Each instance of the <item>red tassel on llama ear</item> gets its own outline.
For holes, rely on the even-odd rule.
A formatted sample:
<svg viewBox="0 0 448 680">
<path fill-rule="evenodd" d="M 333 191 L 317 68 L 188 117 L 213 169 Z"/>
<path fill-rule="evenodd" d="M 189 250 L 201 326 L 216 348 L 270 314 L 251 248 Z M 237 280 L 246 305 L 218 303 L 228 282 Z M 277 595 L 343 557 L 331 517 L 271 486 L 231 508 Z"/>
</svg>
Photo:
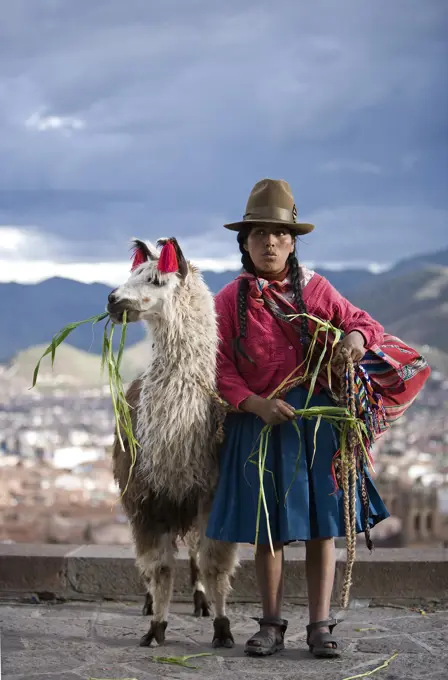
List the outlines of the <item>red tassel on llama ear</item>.
<svg viewBox="0 0 448 680">
<path fill-rule="evenodd" d="M 138 245 L 134 249 L 133 261 L 132 262 L 131 268 L 131 272 L 135 270 L 139 266 L 147 261 L 147 257 L 146 255 Z"/>
<path fill-rule="evenodd" d="M 162 273 L 173 273 L 178 271 L 179 267 L 176 252 L 174 245 L 171 241 L 167 241 L 162 248 L 160 256 L 158 262 L 158 270 Z"/>
</svg>

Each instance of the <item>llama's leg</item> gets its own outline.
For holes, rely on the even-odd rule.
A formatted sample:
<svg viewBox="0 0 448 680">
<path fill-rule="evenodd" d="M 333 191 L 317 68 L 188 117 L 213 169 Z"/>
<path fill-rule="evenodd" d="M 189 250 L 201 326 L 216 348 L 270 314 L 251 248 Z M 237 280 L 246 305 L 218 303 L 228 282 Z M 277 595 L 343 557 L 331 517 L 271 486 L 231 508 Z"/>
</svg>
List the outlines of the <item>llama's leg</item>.
<svg viewBox="0 0 448 680">
<path fill-rule="evenodd" d="M 137 565 L 152 598 L 153 610 L 153 616 L 149 632 L 140 639 L 140 646 L 150 646 L 154 639 L 158 644 L 164 644 L 167 619 L 172 593 L 174 577 L 175 543 L 171 535 L 165 535 L 153 540 L 149 545 L 147 539 L 144 546 L 140 546 L 137 540 Z"/>
<path fill-rule="evenodd" d="M 199 558 L 201 572 L 205 580 L 207 593 L 211 597 L 214 608 L 214 635 L 212 643 L 214 647 L 233 647 L 234 643 L 229 620 L 226 615 L 226 602 L 231 589 L 230 579 L 233 575 L 238 565 L 237 554 L 237 544 L 211 540 L 202 535 L 201 540 Z"/>
<path fill-rule="evenodd" d="M 210 606 L 205 593 L 205 589 L 201 579 L 199 564 L 199 555 L 200 535 L 195 527 L 185 535 L 184 541 L 188 549 L 189 555 L 190 571 L 191 585 L 193 590 L 194 614 L 197 617 L 206 617 L 210 616 Z"/>
<path fill-rule="evenodd" d="M 145 597 L 145 601 L 143 606 L 142 613 L 143 616 L 148 616 L 153 614 L 153 599 L 150 591 L 148 590 Z"/>
<path fill-rule="evenodd" d="M 210 616 L 210 605 L 207 599 L 204 586 L 201 581 L 201 576 L 198 562 L 199 558 L 199 553 L 197 552 L 190 552 L 190 569 L 191 583 L 193 590 L 194 614 L 197 618 L 202 616 L 206 617 Z"/>
</svg>

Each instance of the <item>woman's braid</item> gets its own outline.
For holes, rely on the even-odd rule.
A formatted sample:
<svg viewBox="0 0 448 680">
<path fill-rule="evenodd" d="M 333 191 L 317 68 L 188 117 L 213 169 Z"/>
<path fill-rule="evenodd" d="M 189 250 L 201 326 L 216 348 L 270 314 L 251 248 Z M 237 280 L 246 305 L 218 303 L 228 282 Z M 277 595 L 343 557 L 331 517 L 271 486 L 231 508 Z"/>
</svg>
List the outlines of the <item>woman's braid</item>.
<svg viewBox="0 0 448 680">
<path fill-rule="evenodd" d="M 235 349 L 246 359 L 252 363 L 254 363 L 253 359 L 247 354 L 242 345 L 242 340 L 246 338 L 247 322 L 247 295 L 249 287 L 249 279 L 242 278 L 239 282 L 237 306 L 238 304 L 238 318 L 239 334 L 235 340 Z"/>
<path fill-rule="evenodd" d="M 294 300 L 299 313 L 303 315 L 307 313 L 306 307 L 303 298 L 299 264 L 295 252 L 292 252 L 288 259 L 291 282 L 294 295 Z M 308 330 L 308 320 L 306 316 L 302 316 L 301 321 L 301 339 L 303 347 L 307 346 L 309 341 Z"/>
</svg>

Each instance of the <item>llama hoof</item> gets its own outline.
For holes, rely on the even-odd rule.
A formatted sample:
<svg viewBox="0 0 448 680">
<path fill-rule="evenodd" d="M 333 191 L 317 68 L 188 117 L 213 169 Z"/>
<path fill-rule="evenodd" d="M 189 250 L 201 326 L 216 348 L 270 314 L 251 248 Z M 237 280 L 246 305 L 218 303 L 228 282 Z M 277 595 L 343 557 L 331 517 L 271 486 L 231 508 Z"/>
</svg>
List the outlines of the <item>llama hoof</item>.
<svg viewBox="0 0 448 680">
<path fill-rule="evenodd" d="M 199 617 L 206 617 L 210 616 L 210 606 L 207 600 L 205 593 L 197 589 L 194 593 L 194 616 Z"/>
<path fill-rule="evenodd" d="M 228 648 L 232 648 L 234 645 L 234 639 L 230 629 L 230 624 L 229 620 L 226 616 L 215 618 L 213 623 L 214 627 L 214 635 L 212 645 L 215 648 L 221 647 Z"/>
<path fill-rule="evenodd" d="M 165 621 L 160 622 L 152 621 L 149 631 L 141 639 L 139 645 L 142 647 L 150 647 L 153 640 L 159 645 L 162 645 L 165 641 L 165 633 L 167 625 L 167 622 Z"/>
<path fill-rule="evenodd" d="M 145 599 L 144 605 L 142 611 L 142 615 L 144 616 L 148 616 L 153 615 L 153 603 L 152 596 L 148 593 L 147 592 Z"/>
</svg>

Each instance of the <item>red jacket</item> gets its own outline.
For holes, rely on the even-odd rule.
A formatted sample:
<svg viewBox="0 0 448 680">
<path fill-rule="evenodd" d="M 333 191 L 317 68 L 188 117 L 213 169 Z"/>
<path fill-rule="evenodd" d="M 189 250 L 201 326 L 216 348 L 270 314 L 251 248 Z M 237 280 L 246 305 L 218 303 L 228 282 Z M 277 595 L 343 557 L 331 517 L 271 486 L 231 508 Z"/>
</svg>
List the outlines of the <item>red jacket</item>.
<svg viewBox="0 0 448 680">
<path fill-rule="evenodd" d="M 218 390 L 224 400 L 237 408 L 243 400 L 254 394 L 266 397 L 302 362 L 302 347 L 299 334 L 290 324 L 278 320 L 263 306 L 248 293 L 247 300 L 247 326 L 246 339 L 242 341 L 247 354 L 254 360 L 254 365 L 234 350 L 233 341 L 239 334 L 237 303 L 239 277 L 223 288 L 216 296 L 215 300 L 220 338 L 217 372 Z M 362 333 L 366 342 L 366 348 L 382 344 L 384 331 L 383 327 L 365 312 L 354 306 L 346 299 L 323 277 L 315 273 L 303 289 L 303 297 L 308 313 L 329 321 L 347 333 L 356 330 Z"/>
</svg>

